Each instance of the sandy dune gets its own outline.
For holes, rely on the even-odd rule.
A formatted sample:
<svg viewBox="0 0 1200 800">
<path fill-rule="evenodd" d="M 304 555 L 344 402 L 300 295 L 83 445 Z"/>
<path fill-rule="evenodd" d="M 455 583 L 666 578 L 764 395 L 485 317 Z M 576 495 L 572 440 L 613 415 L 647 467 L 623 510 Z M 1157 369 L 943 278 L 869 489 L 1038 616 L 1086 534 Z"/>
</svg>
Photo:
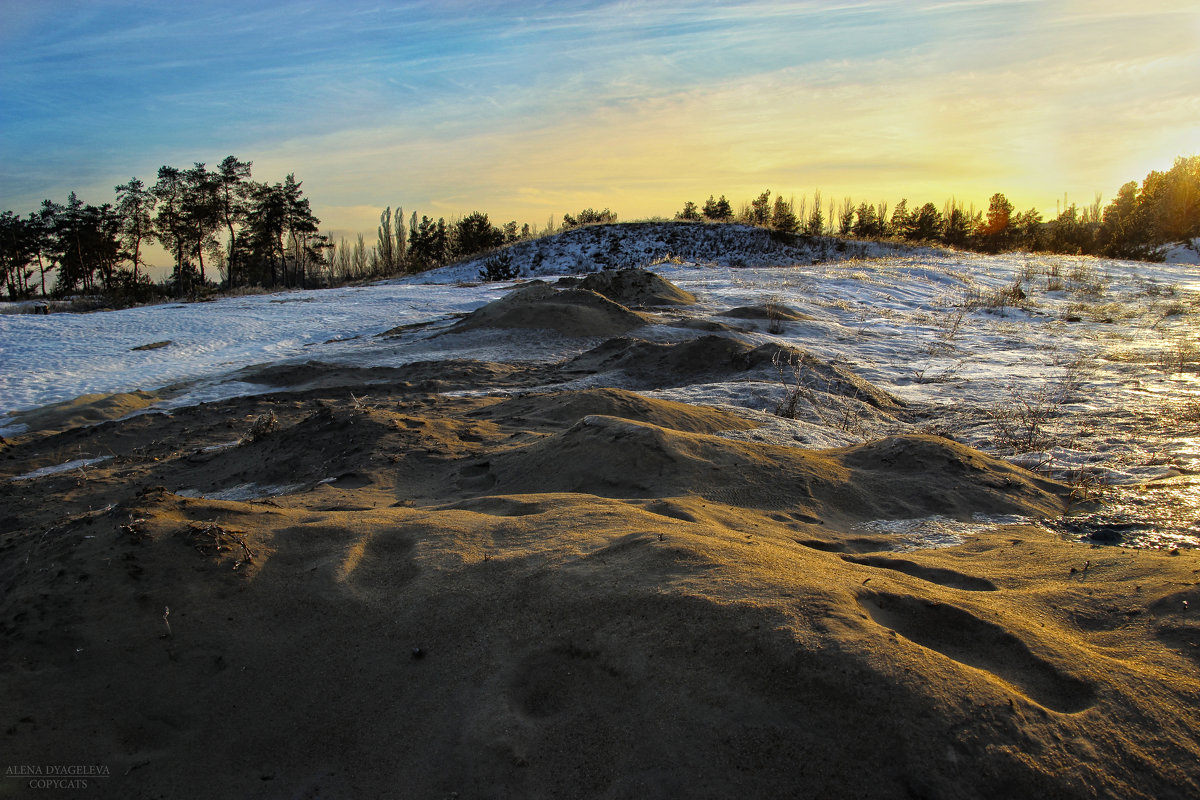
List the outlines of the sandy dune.
<svg viewBox="0 0 1200 800">
<path fill-rule="evenodd" d="M 1094 547 L 1068 542 L 1028 520 L 1062 514 L 1069 489 L 946 439 L 906 432 L 856 446 L 816 451 L 739 438 L 762 423 L 733 411 L 658 400 L 629 389 L 680 385 L 712 371 L 771 369 L 771 355 L 737 338 L 699 336 L 673 345 L 636 339 L 642 315 L 593 288 L 535 285 L 464 318 L 457 331 L 548 323 L 558 334 L 615 337 L 580 357 L 557 364 L 425 363 L 375 370 L 300 364 L 252 371 L 279 391 L 81 427 L 76 423 L 128 411 L 128 399 L 92 398 L 3 446 L 0 512 L 6 762 L 106 764 L 112 776 L 95 779 L 105 797 L 580 797 L 1183 798 L 1200 794 L 1200 593 L 1198 556 Z M 882 521 L 936 517 L 974 526 L 959 546 L 901 552 Z M 813 362 L 832 390 L 900 420 L 904 405 L 842 367 Z M 555 389 L 582 374 L 622 379 L 602 388 Z M 106 461 L 22 479 L 84 454 L 109 455 Z M 0 792 L 23 796 L 12 780 Z"/>
</svg>

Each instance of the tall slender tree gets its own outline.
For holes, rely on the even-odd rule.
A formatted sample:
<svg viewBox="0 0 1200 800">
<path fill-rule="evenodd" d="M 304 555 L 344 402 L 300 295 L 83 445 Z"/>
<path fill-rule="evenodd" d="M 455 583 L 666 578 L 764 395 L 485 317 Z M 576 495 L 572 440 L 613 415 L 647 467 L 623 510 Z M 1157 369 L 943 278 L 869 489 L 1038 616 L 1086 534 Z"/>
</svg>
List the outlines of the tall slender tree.
<svg viewBox="0 0 1200 800">
<path fill-rule="evenodd" d="M 32 261 L 30 229 L 28 221 L 11 211 L 7 211 L 0 215 L 0 278 L 4 283 L 9 297 L 14 299 L 26 294 L 28 290 L 28 278 L 33 274 L 29 267 Z"/>
<path fill-rule="evenodd" d="M 134 177 L 124 184 L 116 186 L 117 200 L 116 210 L 120 224 L 122 241 L 126 248 L 125 253 L 132 266 L 132 281 L 136 284 L 138 280 L 138 270 L 141 263 L 141 249 L 143 242 L 152 241 L 153 227 L 152 213 L 154 209 L 155 199 L 153 194 L 140 179 Z"/>
<path fill-rule="evenodd" d="M 822 197 L 819 189 L 814 192 L 814 202 L 813 209 L 805 223 L 805 233 L 810 236 L 819 236 L 823 232 L 825 224 L 825 220 L 822 214 Z"/>
<path fill-rule="evenodd" d="M 377 237 L 378 243 L 377 248 L 378 256 L 382 269 L 388 273 L 393 272 L 397 266 L 396 247 L 393 231 L 393 217 L 390 205 L 380 216 L 380 224 L 377 230 Z M 395 219 L 399 220 L 401 213 L 399 209 Z"/>
<path fill-rule="evenodd" d="M 205 252 L 215 249 L 219 244 L 215 235 L 222 223 L 216 175 L 208 171 L 204 163 L 196 162 L 193 167 L 184 172 L 184 196 L 182 213 L 188 233 L 188 253 L 196 258 L 201 285 L 207 283 L 207 278 L 204 257 Z"/>
<path fill-rule="evenodd" d="M 284 227 L 291 245 L 288 249 L 292 254 L 292 285 L 305 285 L 308 265 L 317 258 L 325 244 L 323 237 L 319 237 L 319 219 L 313 215 L 309 199 L 303 196 L 301 189 L 302 182 L 296 181 L 294 172 L 285 177 L 282 187 L 282 193 L 284 208 Z"/>
<path fill-rule="evenodd" d="M 240 276 L 238 258 L 239 253 L 238 240 L 239 229 L 245 220 L 249 195 L 252 162 L 242 162 L 232 155 L 228 155 L 218 166 L 214 177 L 218 214 L 228 233 L 226 264 L 227 283 L 231 286 L 236 286 Z"/>
<path fill-rule="evenodd" d="M 185 212 L 186 179 L 182 171 L 174 167 L 165 165 L 159 168 L 156 182 L 152 190 L 156 201 L 157 211 L 154 218 L 156 237 L 174 257 L 173 278 L 176 292 L 183 293 L 190 282 L 190 263 L 185 259 L 190 238 L 190 229 Z"/>
</svg>

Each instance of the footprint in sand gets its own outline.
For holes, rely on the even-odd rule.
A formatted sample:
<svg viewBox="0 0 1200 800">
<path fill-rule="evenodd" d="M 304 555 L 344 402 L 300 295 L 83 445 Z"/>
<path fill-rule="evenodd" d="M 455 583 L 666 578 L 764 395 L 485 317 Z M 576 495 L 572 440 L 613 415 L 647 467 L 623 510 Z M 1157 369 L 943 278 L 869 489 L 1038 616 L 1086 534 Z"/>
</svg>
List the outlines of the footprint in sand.
<svg viewBox="0 0 1200 800">
<path fill-rule="evenodd" d="M 969 612 L 951 605 L 887 593 L 870 593 L 860 597 L 859 604 L 874 621 L 919 645 L 935 651 L 964 665 L 990 673 L 1016 688 L 1022 694 L 1047 709 L 1063 713 L 1077 713 L 1095 704 L 1095 691 L 1089 683 L 1063 673 L 1057 667 L 1032 653 L 1024 642 L 998 625 L 980 619 Z"/>
</svg>

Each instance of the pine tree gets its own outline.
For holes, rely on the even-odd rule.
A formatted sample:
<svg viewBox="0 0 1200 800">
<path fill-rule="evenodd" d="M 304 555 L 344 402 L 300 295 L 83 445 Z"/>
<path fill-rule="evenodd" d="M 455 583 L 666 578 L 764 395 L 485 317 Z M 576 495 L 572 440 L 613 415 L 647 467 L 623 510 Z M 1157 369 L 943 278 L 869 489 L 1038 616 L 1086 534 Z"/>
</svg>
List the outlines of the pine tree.
<svg viewBox="0 0 1200 800">
<path fill-rule="evenodd" d="M 487 214 L 480 212 L 473 213 L 456 222 L 454 226 L 455 256 L 461 257 L 492 249 L 503 244 L 504 238 L 503 232 L 491 225 Z"/>
<path fill-rule="evenodd" d="M 794 203 L 790 201 L 785 201 L 781 196 L 777 196 L 771 213 L 771 227 L 779 232 L 794 233 L 800 226 L 794 211 Z"/>
<path fill-rule="evenodd" d="M 152 213 L 154 209 L 155 197 L 139 178 L 134 177 L 124 184 L 115 187 L 117 198 L 116 212 L 120 220 L 122 239 L 126 247 L 126 256 L 132 267 L 132 283 L 138 283 L 138 269 L 141 262 L 141 247 L 144 242 L 152 241 L 153 229 Z"/>
<path fill-rule="evenodd" d="M 805 224 L 805 233 L 810 236 L 820 236 L 824 230 L 825 220 L 822 213 L 822 199 L 820 189 L 814 193 L 814 204 L 813 209 Z"/>
<path fill-rule="evenodd" d="M 239 263 L 238 229 L 245 220 L 250 191 L 250 183 L 252 162 L 241 162 L 234 155 L 229 155 L 219 164 L 214 177 L 217 200 L 218 214 L 228 233 L 228 239 L 226 251 L 226 279 L 229 286 L 235 286 L 240 276 L 238 271 Z"/>
<path fill-rule="evenodd" d="M 897 205 L 892 214 L 890 222 L 890 230 L 893 235 L 908 238 L 911 232 L 913 216 L 907 209 L 907 201 L 904 197 Z"/>
<path fill-rule="evenodd" d="M 173 280 L 177 292 L 183 292 L 187 285 L 189 268 L 186 264 L 186 252 L 190 231 L 184 212 L 186 181 L 182 172 L 177 168 L 165 165 L 158 170 L 158 178 L 152 190 L 157 207 L 154 223 L 155 236 L 174 257 Z"/>
<path fill-rule="evenodd" d="M 732 206 L 723 194 L 716 201 L 711 194 L 704 206 L 702 213 L 705 218 L 714 221 L 728 221 L 733 215 Z"/>
<path fill-rule="evenodd" d="M 184 172 L 184 195 L 182 211 L 189 237 L 188 252 L 197 259 L 200 281 L 202 285 L 208 282 L 203 254 L 219 246 L 215 235 L 221 224 L 221 213 L 216 176 L 208 171 L 204 163 L 196 162 L 193 167 Z"/>
<path fill-rule="evenodd" d="M 984 248 L 995 252 L 1006 248 L 1010 243 L 1012 236 L 1010 226 L 1014 209 L 1013 204 L 1001 193 L 996 193 L 990 198 L 986 221 L 980 231 Z"/>
</svg>

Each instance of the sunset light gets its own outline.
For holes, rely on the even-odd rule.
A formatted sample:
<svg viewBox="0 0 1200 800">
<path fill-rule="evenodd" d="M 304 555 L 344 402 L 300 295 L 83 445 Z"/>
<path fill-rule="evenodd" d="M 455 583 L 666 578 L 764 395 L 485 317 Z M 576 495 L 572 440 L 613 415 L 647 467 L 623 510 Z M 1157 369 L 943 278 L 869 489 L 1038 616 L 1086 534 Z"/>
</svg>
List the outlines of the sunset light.
<svg viewBox="0 0 1200 800">
<path fill-rule="evenodd" d="M 297 172 L 327 231 L 373 231 L 382 207 L 399 205 L 446 217 L 485 209 L 493 218 L 543 224 L 548 216 L 591 205 L 612 207 L 624 219 L 671 215 L 685 202 L 718 193 L 740 202 L 769 187 L 783 196 L 822 190 L 826 197 L 941 203 L 953 196 L 982 208 L 1000 190 L 1019 207 L 1052 211 L 1064 194 L 1083 203 L 1194 151 L 1200 141 L 1200 10 L 1191 2 L 1110 3 L 974 2 L 751 2 L 697 5 L 674 2 L 426 2 L 387 4 L 351 0 L 337 3 L 175 4 L 49 2 L 8 7 L 0 49 L 6 88 L 0 99 L 0 206 L 27 209 L 76 189 L 88 202 L 99 202 L 131 174 L 150 179 L 161 164 L 215 163 L 231 152 L 253 162 L 258 176 Z"/>
</svg>

